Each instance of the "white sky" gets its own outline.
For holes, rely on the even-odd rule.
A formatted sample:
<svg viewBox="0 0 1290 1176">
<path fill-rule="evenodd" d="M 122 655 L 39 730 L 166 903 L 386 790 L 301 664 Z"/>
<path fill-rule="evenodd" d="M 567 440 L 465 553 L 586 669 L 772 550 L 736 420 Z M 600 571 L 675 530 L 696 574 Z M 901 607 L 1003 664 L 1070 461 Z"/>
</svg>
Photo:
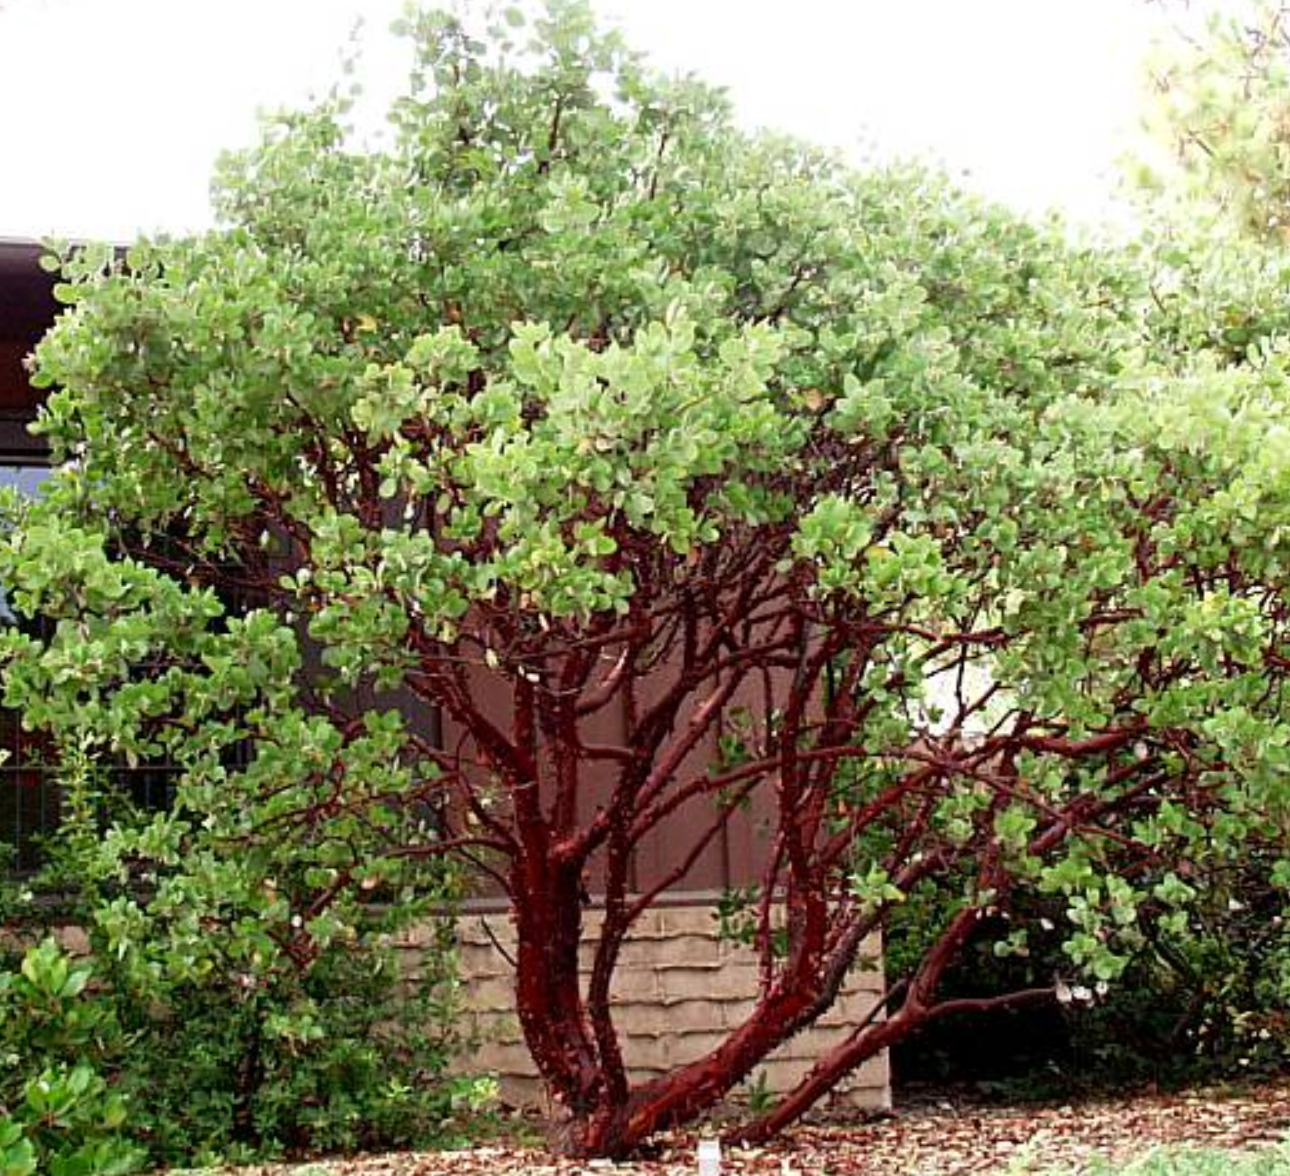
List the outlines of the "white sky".
<svg viewBox="0 0 1290 1176">
<path fill-rule="evenodd" d="M 938 158 L 971 186 L 1029 212 L 1057 207 L 1081 222 L 1113 216 L 1114 163 L 1137 125 L 1140 57 L 1167 18 L 1148 0 L 599 0 L 598 9 L 624 25 L 631 40 L 667 68 L 692 69 L 730 89 L 745 123 L 775 127 L 853 151 L 857 157 L 922 154 Z M 257 108 L 299 103 L 334 80 L 346 36 L 360 15 L 366 24 L 363 76 L 374 104 L 399 90 L 405 59 L 386 29 L 403 4 L 398 0 L 0 0 L 0 236 L 66 235 L 126 238 L 139 231 L 181 231 L 207 224 L 207 182 L 217 151 L 253 141 Z"/>
</svg>

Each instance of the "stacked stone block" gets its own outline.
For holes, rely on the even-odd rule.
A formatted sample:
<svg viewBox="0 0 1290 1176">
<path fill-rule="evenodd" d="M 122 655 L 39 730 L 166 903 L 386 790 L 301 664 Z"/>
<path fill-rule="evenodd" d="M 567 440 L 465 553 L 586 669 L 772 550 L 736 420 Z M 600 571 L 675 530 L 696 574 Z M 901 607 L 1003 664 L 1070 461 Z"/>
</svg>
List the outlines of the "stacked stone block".
<svg viewBox="0 0 1290 1176">
<path fill-rule="evenodd" d="M 719 939 L 711 900 L 654 908 L 640 919 L 623 949 L 611 997 L 631 1080 L 646 1080 L 699 1057 L 714 1047 L 747 1016 L 757 986 L 758 968 L 753 950 Z M 470 1070 L 496 1072 L 505 1102 L 519 1106 L 542 1106 L 542 1089 L 523 1043 L 513 1008 L 512 972 L 507 957 L 514 955 L 514 929 L 505 912 L 484 909 L 465 912 L 460 923 L 461 962 L 468 1016 L 482 1044 L 470 1057 Z M 782 1045 L 753 1076 L 752 1081 L 771 1093 L 788 1089 L 809 1070 L 818 1055 L 845 1037 L 870 1011 L 883 983 L 879 948 L 875 941 L 861 953 L 868 966 L 854 968 L 837 1002 L 819 1022 Z M 882 1055 L 861 1066 L 835 1094 L 835 1099 L 858 1108 L 884 1108 L 890 1105 L 888 1060 Z M 589 970 L 599 916 L 588 910 L 584 967 Z M 415 933 L 403 943 L 407 950 L 417 949 Z"/>
</svg>

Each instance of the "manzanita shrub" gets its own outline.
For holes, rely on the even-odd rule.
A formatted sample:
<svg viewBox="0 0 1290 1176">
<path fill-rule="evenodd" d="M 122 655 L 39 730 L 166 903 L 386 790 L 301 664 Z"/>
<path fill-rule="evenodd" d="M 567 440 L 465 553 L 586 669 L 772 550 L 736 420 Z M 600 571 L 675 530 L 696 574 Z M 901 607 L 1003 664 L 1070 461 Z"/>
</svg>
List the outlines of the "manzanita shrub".
<svg viewBox="0 0 1290 1176">
<path fill-rule="evenodd" d="M 1075 246 L 916 171 L 857 173 L 821 151 L 736 129 L 722 95 L 691 81 L 660 80 L 575 3 L 555 3 L 532 23 L 514 10 L 478 36 L 447 14 L 410 18 L 417 71 L 380 150 L 353 143 L 344 96 L 270 123 L 260 147 L 225 160 L 216 189 L 219 229 L 192 238 L 58 253 L 68 312 L 37 352 L 37 380 L 53 389 L 39 426 L 61 466 L 47 498 L 3 536 L 0 570 L 15 608 L 48 628 L 6 640 L 6 700 L 59 747 L 180 765 L 173 809 L 107 840 L 150 895 L 118 898 L 119 927 L 161 916 L 185 931 L 198 970 L 204 921 L 227 910 L 244 920 L 248 975 L 283 956 L 305 965 L 345 933 L 347 904 L 399 891 L 408 864 L 453 854 L 489 876 L 512 903 L 518 1019 L 554 1106 L 553 1144 L 575 1155 L 619 1155 L 712 1107 L 831 1004 L 870 935 L 925 886 L 953 884 L 958 897 L 882 997 L 885 1014 L 854 1026 L 790 1092 L 767 1099 L 734 1134 L 760 1140 L 795 1120 L 864 1059 L 954 1012 L 1049 1000 L 1077 975 L 1113 984 L 1148 926 L 1187 923 L 1196 862 L 1239 857 L 1248 839 L 1283 836 L 1290 735 L 1283 706 L 1290 473 L 1285 347 L 1273 332 L 1239 366 L 1153 329 L 1161 292 L 1134 261 Z M 614 1018 L 615 968 L 632 927 L 754 797 L 772 814 L 749 912 L 761 972 L 747 1017 L 697 1060 L 640 1083 L 630 1080 Z M 1026 930 L 1001 918 L 1021 885 L 1059 901 L 1069 975 L 982 999 L 941 996 L 944 971 L 975 937 L 1003 926 L 1008 951 L 1022 949 Z M 252 856 L 292 843 L 289 873 L 248 884 L 229 846 Z M 638 889 L 637 856 L 663 828 L 673 850 L 671 870 Z M 742 714 L 716 763 L 695 760 L 736 699 Z M 593 886 L 604 913 L 588 936 L 583 903 Z"/>
</svg>

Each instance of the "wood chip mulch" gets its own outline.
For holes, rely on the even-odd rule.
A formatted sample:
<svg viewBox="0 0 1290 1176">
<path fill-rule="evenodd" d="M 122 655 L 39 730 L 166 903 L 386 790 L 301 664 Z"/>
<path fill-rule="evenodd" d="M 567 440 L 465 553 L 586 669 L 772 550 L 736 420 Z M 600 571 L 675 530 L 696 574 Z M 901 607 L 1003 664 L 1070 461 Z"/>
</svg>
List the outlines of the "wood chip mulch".
<svg viewBox="0 0 1290 1176">
<path fill-rule="evenodd" d="M 1170 1144 L 1256 1151 L 1284 1141 L 1290 1134 L 1290 1080 L 1240 1091 L 1186 1092 L 1062 1106 L 991 1106 L 957 1102 L 933 1103 L 852 1124 L 799 1127 L 771 1146 L 754 1149 L 724 1148 L 722 1176 L 950 1176 L 1082 1170 L 1097 1155 L 1116 1161 L 1143 1154 L 1158 1144 Z M 657 1158 L 624 1163 L 557 1160 L 533 1147 L 480 1146 L 466 1151 L 393 1154 L 322 1162 L 311 1167 L 243 1169 L 241 1176 L 412 1176 L 695 1176 L 694 1136 L 679 1136 L 661 1146 Z"/>
</svg>

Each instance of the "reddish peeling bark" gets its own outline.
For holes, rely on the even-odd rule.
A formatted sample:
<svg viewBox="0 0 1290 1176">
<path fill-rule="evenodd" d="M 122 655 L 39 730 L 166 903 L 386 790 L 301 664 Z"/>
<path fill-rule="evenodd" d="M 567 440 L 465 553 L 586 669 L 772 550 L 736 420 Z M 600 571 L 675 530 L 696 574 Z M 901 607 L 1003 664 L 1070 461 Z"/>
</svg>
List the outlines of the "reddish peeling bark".
<svg viewBox="0 0 1290 1176">
<path fill-rule="evenodd" d="M 416 703 L 444 717 L 444 739 L 410 731 L 406 753 L 435 767 L 424 796 L 441 801 L 443 828 L 433 846 L 390 846 L 390 854 L 455 853 L 509 897 L 517 933 L 516 1004 L 523 1035 L 559 1115 L 552 1144 L 572 1156 L 625 1156 L 655 1132 L 686 1122 L 723 1100 L 781 1044 L 831 1007 L 868 934 L 880 929 L 896 897 L 871 900 L 852 884 L 852 873 L 878 867 L 905 894 L 930 877 L 975 870 L 977 896 L 947 927 L 914 976 L 895 977 L 883 1009 L 820 1059 L 808 1076 L 736 1137 L 761 1141 L 796 1120 L 856 1066 L 929 1022 L 962 1011 L 1049 998 L 1046 989 L 975 1002 L 937 1000 L 939 980 L 987 911 L 1006 905 L 1011 870 L 994 825 L 1001 812 L 1018 805 L 1034 819 L 1029 850 L 1042 858 L 1090 830 L 1132 849 L 1128 821 L 1158 802 L 1153 787 L 1178 740 L 1167 731 L 1150 731 L 1129 704 L 1101 730 L 1075 732 L 1017 710 L 970 736 L 993 691 L 971 698 L 956 686 L 955 713 L 940 728 L 900 741 L 881 725 L 884 691 L 900 691 L 904 680 L 897 643 L 916 637 L 953 673 L 977 650 L 999 651 L 1011 639 L 998 628 L 944 625 L 935 632 L 870 614 L 862 603 L 821 602 L 805 575 L 783 573 L 792 524 L 727 533 L 719 545 L 680 558 L 605 517 L 619 564 L 637 584 L 630 612 L 586 619 L 538 619 L 504 591 L 481 602 L 451 639 L 408 614 L 406 685 Z M 614 982 L 622 949 L 638 920 L 671 889 L 682 888 L 749 799 L 765 796 L 771 819 L 755 874 L 759 893 L 749 917 L 760 980 L 749 1016 L 706 1056 L 642 1085 L 630 1084 L 613 1015 Z M 355 449 L 352 471 L 322 471 L 321 486 L 346 511 L 368 506 L 375 527 L 382 516 L 373 451 Z M 1088 767 L 1090 790 L 1054 800 L 1027 778 L 1027 766 L 1044 761 Z M 291 541 L 293 562 L 310 563 L 309 538 L 268 488 L 258 488 L 264 526 Z M 273 568 L 246 563 L 237 586 L 285 609 L 296 604 Z M 936 814 L 947 797 L 967 793 L 983 797 L 967 831 L 950 840 Z M 664 830 L 671 856 L 653 875 L 641 874 L 642 849 Z M 743 746 L 714 762 L 711 749 L 739 708 Z M 488 557 L 488 533 L 466 544 L 442 543 L 468 560 Z M 356 717 L 321 697 L 316 705 L 344 730 Z M 583 912 L 594 899 L 601 930 L 588 945 Z M 849 453 L 838 478 L 858 476 Z"/>
</svg>

